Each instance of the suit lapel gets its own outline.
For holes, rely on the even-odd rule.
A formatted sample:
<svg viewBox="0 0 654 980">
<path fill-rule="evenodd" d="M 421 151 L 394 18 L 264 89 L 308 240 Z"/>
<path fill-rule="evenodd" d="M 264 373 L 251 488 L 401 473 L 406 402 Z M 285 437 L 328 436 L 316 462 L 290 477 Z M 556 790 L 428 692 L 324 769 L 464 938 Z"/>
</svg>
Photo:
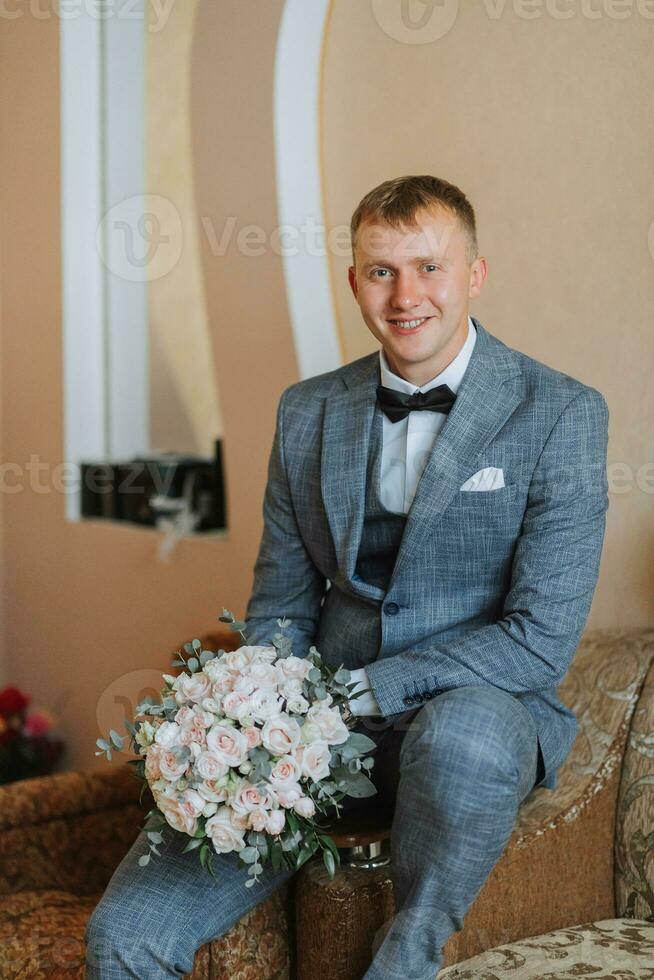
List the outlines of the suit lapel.
<svg viewBox="0 0 654 980">
<path fill-rule="evenodd" d="M 339 568 L 347 582 L 354 584 L 354 572 L 363 526 L 368 452 L 376 401 L 376 386 L 380 383 L 379 354 L 373 353 L 351 365 L 352 371 L 342 376 L 347 389 L 327 399 L 324 416 L 321 467 L 321 485 L 323 500 L 335 547 Z M 356 579 L 357 591 L 378 595 L 380 591 Z"/>
<path fill-rule="evenodd" d="M 413 555 L 461 486 L 474 470 L 475 461 L 520 403 L 521 396 L 516 386 L 504 382 L 522 372 L 516 354 L 486 331 L 477 320 L 473 320 L 477 331 L 477 339 L 453 407 L 435 442 L 420 480 L 410 509 L 389 588 L 389 592 L 400 570 Z M 356 590 L 379 599 L 380 590 L 361 582 L 354 574 L 363 526 L 368 452 L 376 400 L 376 386 L 380 381 L 379 354 L 376 352 L 353 363 L 341 377 L 347 389 L 328 399 L 325 406 L 321 466 L 321 485 L 324 504 L 335 546 L 339 568 L 344 577 Z"/>
<path fill-rule="evenodd" d="M 432 532 L 434 526 L 464 482 L 478 468 L 475 461 L 506 422 L 522 399 L 519 387 L 506 381 L 521 374 L 519 360 L 512 351 L 486 331 L 477 320 L 473 320 L 477 330 L 477 340 L 457 394 L 457 399 L 436 440 L 420 479 L 407 517 L 407 521 L 389 586 L 389 590 L 406 562 L 411 560 L 426 535 Z"/>
</svg>

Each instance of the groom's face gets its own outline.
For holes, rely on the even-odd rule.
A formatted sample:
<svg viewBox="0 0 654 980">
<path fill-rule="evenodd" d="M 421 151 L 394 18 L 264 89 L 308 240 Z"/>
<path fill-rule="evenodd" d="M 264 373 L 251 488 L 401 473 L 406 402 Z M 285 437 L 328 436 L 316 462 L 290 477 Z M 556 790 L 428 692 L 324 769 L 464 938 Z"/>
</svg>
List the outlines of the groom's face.
<svg viewBox="0 0 654 980">
<path fill-rule="evenodd" d="M 362 223 L 357 232 L 354 265 L 349 268 L 349 281 L 367 327 L 383 347 L 390 367 L 395 373 L 417 385 L 426 383 L 442 371 L 456 356 L 466 340 L 469 299 L 478 295 L 486 275 L 486 259 L 478 258 L 470 263 L 468 235 L 456 216 L 441 207 L 433 211 L 417 213 L 415 229 L 396 230 L 389 226 L 371 221 Z"/>
</svg>

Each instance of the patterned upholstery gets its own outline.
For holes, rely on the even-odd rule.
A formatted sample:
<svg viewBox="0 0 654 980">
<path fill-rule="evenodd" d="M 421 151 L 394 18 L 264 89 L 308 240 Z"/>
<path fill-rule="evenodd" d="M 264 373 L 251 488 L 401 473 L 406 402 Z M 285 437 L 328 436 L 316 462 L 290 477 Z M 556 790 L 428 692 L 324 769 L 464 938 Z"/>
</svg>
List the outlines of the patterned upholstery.
<svg viewBox="0 0 654 980">
<path fill-rule="evenodd" d="M 654 923 L 630 918 L 622 918 L 588 923 L 534 937 L 490 950 L 462 963 L 439 972 L 437 980 L 577 980 L 581 977 L 591 977 L 598 980 L 654 980 Z"/>
<path fill-rule="evenodd" d="M 650 669 L 633 719 L 623 763 L 618 804 L 615 850 L 615 875 L 616 911 L 618 915 L 654 920 L 654 664 Z"/>
<path fill-rule="evenodd" d="M 146 811 L 137 805 L 141 784 L 126 765 L 100 772 L 69 772 L 0 787 L 0 980 L 38 980 L 60 976 L 70 980 L 84 977 L 84 932 L 87 921 L 117 864 L 137 836 Z M 223 937 L 199 949 L 190 980 L 222 980 L 253 976 L 286 980 L 289 969 L 289 934 L 290 928 L 289 891 L 287 886 L 250 912 Z"/>
</svg>

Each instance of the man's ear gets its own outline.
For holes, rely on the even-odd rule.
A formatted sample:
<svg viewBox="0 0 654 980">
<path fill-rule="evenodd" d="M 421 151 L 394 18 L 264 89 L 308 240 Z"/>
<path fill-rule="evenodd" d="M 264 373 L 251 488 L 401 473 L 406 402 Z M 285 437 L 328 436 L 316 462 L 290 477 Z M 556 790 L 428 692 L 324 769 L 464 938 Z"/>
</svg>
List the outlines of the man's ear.
<svg viewBox="0 0 654 980">
<path fill-rule="evenodd" d="M 358 303 L 358 286 L 356 278 L 356 273 L 355 266 L 353 265 L 348 268 L 348 280 L 355 299 Z"/>
<path fill-rule="evenodd" d="M 473 262 L 470 271 L 470 275 L 469 298 L 476 298 L 480 293 L 488 273 L 488 266 L 486 258 L 480 255 Z"/>
</svg>

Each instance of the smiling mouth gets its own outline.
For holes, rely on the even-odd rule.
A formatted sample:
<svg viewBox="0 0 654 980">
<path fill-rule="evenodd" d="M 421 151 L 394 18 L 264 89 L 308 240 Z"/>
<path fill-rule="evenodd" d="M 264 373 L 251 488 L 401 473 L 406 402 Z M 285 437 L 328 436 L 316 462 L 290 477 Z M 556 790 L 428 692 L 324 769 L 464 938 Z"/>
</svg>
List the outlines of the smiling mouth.
<svg viewBox="0 0 654 980">
<path fill-rule="evenodd" d="M 398 329 L 407 332 L 414 330 L 423 325 L 423 324 L 432 317 L 423 317 L 410 320 L 390 319 L 389 322 Z"/>
</svg>

